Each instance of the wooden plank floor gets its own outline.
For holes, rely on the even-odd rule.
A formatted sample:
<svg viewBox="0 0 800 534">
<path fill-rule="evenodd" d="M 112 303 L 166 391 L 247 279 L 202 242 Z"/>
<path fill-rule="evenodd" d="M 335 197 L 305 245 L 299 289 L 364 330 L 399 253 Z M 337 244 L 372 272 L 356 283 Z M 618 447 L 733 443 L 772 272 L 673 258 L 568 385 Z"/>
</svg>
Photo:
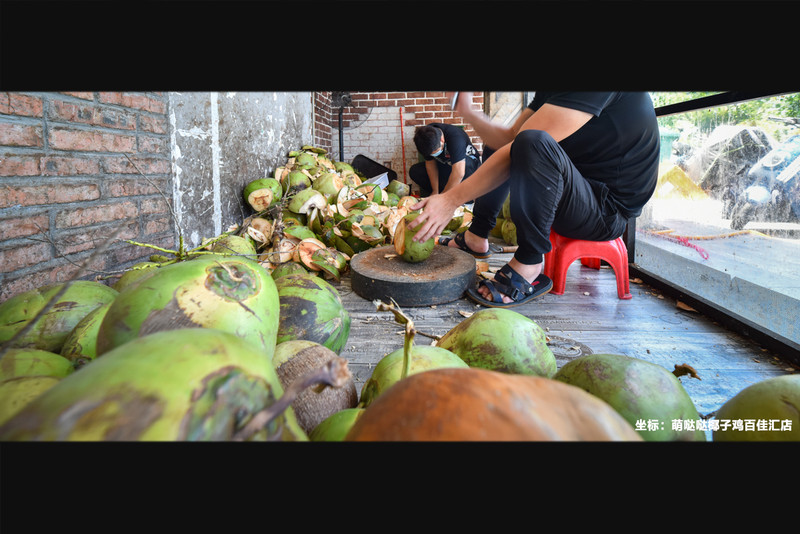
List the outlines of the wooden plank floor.
<svg viewBox="0 0 800 534">
<path fill-rule="evenodd" d="M 724 328 L 698 313 L 679 308 L 674 300 L 643 283 L 631 283 L 632 300 L 618 300 L 613 270 L 605 266 L 598 270 L 585 267 L 577 262 L 569 268 L 565 294 L 561 295 L 548 294 L 535 301 L 512 309 L 535 321 L 548 332 L 550 346 L 556 357 L 558 367 L 578 356 L 587 353 L 619 353 L 651 361 L 672 371 L 675 365 L 688 364 L 698 372 L 699 379 L 683 375 L 680 379 L 702 416 L 717 410 L 726 400 L 748 385 L 769 377 L 796 372 L 788 362 L 760 347 L 751 340 Z M 373 302 L 359 296 L 351 289 L 349 275 L 335 284 L 352 319 L 350 335 L 346 346 L 341 353 L 348 361 L 359 391 L 382 356 L 403 346 L 403 327 L 395 322 L 391 313 L 376 311 Z M 483 309 L 464 296 L 456 301 L 435 306 L 403 308 L 413 320 L 418 331 L 433 336 L 441 336 L 465 318 L 458 312 L 473 312 Z M 491 267 L 499 268 L 511 258 L 511 254 L 499 254 L 488 260 Z M 415 344 L 431 344 L 432 338 L 418 335 Z"/>
</svg>

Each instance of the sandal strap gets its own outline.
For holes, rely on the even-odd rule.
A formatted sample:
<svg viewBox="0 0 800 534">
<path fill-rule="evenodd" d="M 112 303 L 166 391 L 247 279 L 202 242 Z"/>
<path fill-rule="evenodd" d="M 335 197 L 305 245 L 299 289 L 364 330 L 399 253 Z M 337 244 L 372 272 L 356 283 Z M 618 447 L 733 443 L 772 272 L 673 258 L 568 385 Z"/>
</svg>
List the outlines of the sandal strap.
<svg viewBox="0 0 800 534">
<path fill-rule="evenodd" d="M 494 280 L 494 285 L 499 286 L 496 288 L 515 302 L 524 298 L 533 293 L 538 281 L 534 281 L 533 284 L 528 283 L 526 279 L 520 275 L 507 264 L 496 273 Z M 502 275 L 506 282 L 497 280 L 497 275 Z"/>
<path fill-rule="evenodd" d="M 502 302 L 502 296 L 507 294 L 504 292 L 505 286 L 496 282 L 492 280 L 481 280 L 479 284 L 487 288 L 491 294 L 494 302 Z M 496 290 L 495 284 L 500 285 L 500 291 Z"/>
<path fill-rule="evenodd" d="M 461 249 L 471 254 L 476 253 L 466 244 L 464 232 L 457 232 L 454 238 L 456 245 Z"/>
</svg>

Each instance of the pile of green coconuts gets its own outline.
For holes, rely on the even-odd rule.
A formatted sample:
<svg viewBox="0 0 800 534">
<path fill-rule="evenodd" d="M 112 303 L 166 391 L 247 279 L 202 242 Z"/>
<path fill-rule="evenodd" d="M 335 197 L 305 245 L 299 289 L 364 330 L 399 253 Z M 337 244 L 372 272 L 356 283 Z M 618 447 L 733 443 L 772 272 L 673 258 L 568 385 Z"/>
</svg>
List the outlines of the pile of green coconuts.
<svg viewBox="0 0 800 534">
<path fill-rule="evenodd" d="M 346 271 L 351 256 L 379 244 L 390 244 L 409 261 L 424 261 L 428 244 L 410 245 L 404 230 L 414 201 L 400 182 L 384 189 L 363 181 L 349 165 L 328 159 L 324 150 L 307 146 L 293 152 L 273 176 L 248 183 L 242 194 L 255 213 L 239 224 L 195 250 L 157 257 L 133 266 L 113 283 L 79 280 L 37 288 L 0 302 L 0 441 L 22 441 L 706 441 L 706 433 L 691 425 L 676 427 L 670 422 L 702 420 L 676 374 L 658 365 L 621 354 L 587 354 L 558 367 L 544 331 L 532 320 L 510 309 L 481 309 L 463 320 L 431 345 L 418 345 L 413 320 L 393 302 L 375 302 L 376 313 L 384 313 L 406 328 L 402 346 L 382 357 L 359 392 L 341 354 L 350 333 L 350 317 L 334 285 Z M 713 440 L 800 440 L 800 376 L 787 375 L 758 382 L 736 394 L 715 413 L 716 419 L 781 421 L 790 425 L 784 431 L 714 427 Z M 447 231 L 462 231 L 469 221 L 469 212 L 458 211 Z M 642 427 L 641 421 L 660 421 L 659 427 Z"/>
</svg>

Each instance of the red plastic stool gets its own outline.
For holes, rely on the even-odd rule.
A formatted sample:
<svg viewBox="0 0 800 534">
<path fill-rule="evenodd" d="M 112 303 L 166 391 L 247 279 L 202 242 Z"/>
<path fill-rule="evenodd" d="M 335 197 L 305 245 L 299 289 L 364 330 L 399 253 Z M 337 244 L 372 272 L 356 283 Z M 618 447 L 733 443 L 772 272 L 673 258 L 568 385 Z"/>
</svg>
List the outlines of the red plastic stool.
<svg viewBox="0 0 800 534">
<path fill-rule="evenodd" d="M 620 299 L 628 299 L 632 298 L 629 287 L 628 255 L 626 246 L 621 237 L 611 241 L 598 242 L 566 238 L 551 230 L 550 241 L 552 246 L 551 251 L 545 254 L 544 274 L 551 278 L 554 286 L 550 292 L 559 295 L 564 294 L 567 270 L 579 257 L 583 266 L 599 269 L 601 260 L 605 261 L 610 264 L 614 271 L 616 278 L 618 295 Z"/>
</svg>

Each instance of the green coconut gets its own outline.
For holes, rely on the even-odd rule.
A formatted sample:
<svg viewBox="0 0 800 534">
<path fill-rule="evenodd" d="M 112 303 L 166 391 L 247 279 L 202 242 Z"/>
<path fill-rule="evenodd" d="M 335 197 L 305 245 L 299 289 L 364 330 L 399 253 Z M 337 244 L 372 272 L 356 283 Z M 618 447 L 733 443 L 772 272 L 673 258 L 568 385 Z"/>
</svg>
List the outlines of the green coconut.
<svg viewBox="0 0 800 534">
<path fill-rule="evenodd" d="M 386 194 L 385 193 L 378 184 L 372 183 L 363 183 L 354 188 L 359 192 L 365 195 L 368 200 L 377 204 L 384 204 Z"/>
<path fill-rule="evenodd" d="M 393 242 L 395 250 L 400 257 L 407 262 L 412 263 L 418 263 L 426 260 L 432 254 L 435 244 L 435 239 L 432 237 L 423 242 L 413 241 L 420 227 L 412 229 L 407 225 L 419 215 L 417 211 L 406 214 L 398 223 L 395 230 Z"/>
<path fill-rule="evenodd" d="M 358 407 L 354 407 L 341 410 L 329 416 L 316 426 L 309 434 L 309 439 L 313 442 L 343 442 L 352 427 L 359 418 L 364 412 L 364 408 Z"/>
<path fill-rule="evenodd" d="M 284 235 L 300 240 L 311 238 L 315 238 L 316 236 L 312 230 L 308 227 L 304 225 L 292 225 L 284 229 Z"/>
<path fill-rule="evenodd" d="M 317 155 L 317 158 L 320 158 L 320 156 L 327 154 L 327 150 L 323 148 L 312 145 L 303 145 L 301 148 L 302 151 L 306 151 L 311 152 Z"/>
<path fill-rule="evenodd" d="M 501 217 L 496 217 L 495 225 L 490 232 L 490 235 L 498 238 L 502 238 L 502 230 L 504 219 Z"/>
<path fill-rule="evenodd" d="M 313 208 L 322 209 L 327 205 L 327 199 L 322 193 L 312 188 L 308 188 L 299 191 L 294 194 L 288 204 L 288 208 L 292 213 L 304 215 L 309 213 Z"/>
<path fill-rule="evenodd" d="M 450 221 L 445 227 L 445 231 L 453 232 L 458 230 L 461 228 L 464 221 L 464 215 L 465 211 L 462 205 L 456 209 L 453 216 Z"/>
<path fill-rule="evenodd" d="M 276 178 L 268 177 L 251 181 L 244 187 L 243 194 L 245 200 L 257 213 L 265 210 L 282 197 L 283 190 L 280 182 Z"/>
<path fill-rule="evenodd" d="M 61 378 L 50 376 L 22 376 L 0 382 L 0 426 L 17 414 L 25 407 L 45 392 L 60 382 Z"/>
<path fill-rule="evenodd" d="M 510 219 L 504 219 L 501 230 L 502 239 L 506 242 L 505 243 L 511 246 L 518 246 L 517 232 L 515 223 Z"/>
<path fill-rule="evenodd" d="M 388 194 L 393 194 L 400 198 L 410 195 L 410 186 L 400 181 L 395 179 L 390 182 L 385 189 Z"/>
<path fill-rule="evenodd" d="M 78 280 L 70 283 L 66 290 L 55 302 L 31 327 L 25 334 L 15 339 L 11 346 L 33 348 L 59 353 L 67 336 L 85 316 L 99 306 L 115 299 L 120 294 L 116 290 L 99 282 Z M 46 286 L 18 294 L 0 304 L 0 344 L 6 343 L 27 326 L 63 288 L 65 283 Z"/>
<path fill-rule="evenodd" d="M 471 367 L 482 368 L 505 373 L 535 375 L 550 378 L 555 374 L 557 367 L 555 357 L 548 345 L 545 331 L 533 320 L 515 311 L 501 308 L 492 308 L 479 310 L 455 326 L 438 341 L 437 346 L 450 350 L 459 356 Z"/>
<path fill-rule="evenodd" d="M 251 240 L 245 237 L 236 235 L 227 235 L 214 242 L 209 251 L 220 254 L 239 255 L 249 256 L 253 259 L 256 255 L 256 249 Z"/>
<path fill-rule="evenodd" d="M 270 407 L 278 407 L 283 390 L 270 361 L 258 347 L 231 333 L 203 328 L 189 328 L 158 332 L 135 339 L 110 351 L 78 372 L 71 374 L 34 399 L 0 428 L 0 439 L 28 441 L 215 441 L 230 440 L 258 413 Z M 280 410 L 264 429 L 252 436 L 253 440 L 308 440 L 307 435 L 300 429 L 293 412 L 290 408 Z"/>
<path fill-rule="evenodd" d="M 75 367 L 70 360 L 53 352 L 29 348 L 9 348 L 0 359 L 0 382 L 23 377 L 38 376 L 48 376 L 58 378 L 63 378 L 75 371 Z"/>
<path fill-rule="evenodd" d="M 754 441 L 800 441 L 800 375 L 795 374 L 774 377 L 762 380 L 744 388 L 726 402 L 715 413 L 716 423 L 713 428 L 712 435 L 713 442 Z"/>
<path fill-rule="evenodd" d="M 122 291 L 127 287 L 134 284 L 140 280 L 145 278 L 155 273 L 156 269 L 150 269 L 153 267 L 157 267 L 161 263 L 150 261 L 136 263 L 122 274 L 122 275 L 111 287 L 118 291 Z"/>
<path fill-rule="evenodd" d="M 96 352 L 98 357 L 112 349 L 141 336 L 165 330 L 192 327 L 214 328 L 232 333 L 252 343 L 270 360 L 274 351 L 279 317 L 279 302 L 275 283 L 268 270 L 254 261 L 243 257 L 208 254 L 192 260 L 159 267 L 157 273 L 120 294 L 110 307 L 98 331 Z"/>
<path fill-rule="evenodd" d="M 385 197 L 383 202 L 387 206 L 391 207 L 395 207 L 398 205 L 400 198 L 396 193 L 386 192 Z"/>
<path fill-rule="evenodd" d="M 577 358 L 563 365 L 555 375 L 554 379 L 580 388 L 608 403 L 637 430 L 645 441 L 706 441 L 705 433 L 695 423 L 700 420 L 696 407 L 678 379 L 672 372 L 657 364 L 625 355 L 609 354 L 588 354 Z M 673 429 L 673 422 L 682 423 Z M 688 420 L 691 425 L 682 425 Z"/>
<path fill-rule="evenodd" d="M 361 404 L 365 407 L 369 406 L 375 399 L 390 387 L 403 378 L 404 354 L 405 349 L 401 348 L 386 355 L 378 362 L 370 377 L 364 384 L 361 391 Z M 465 368 L 469 366 L 459 356 L 448 350 L 438 346 L 426 345 L 414 345 L 410 351 L 410 362 L 406 376 L 433 369 L 446 368 Z"/>
<path fill-rule="evenodd" d="M 310 432 L 327 417 L 341 410 L 355 408 L 358 403 L 358 394 L 351 375 L 342 387 L 308 388 L 301 392 L 294 400 L 291 405 L 299 424 L 304 431 Z M 315 342 L 304 340 L 290 340 L 277 344 L 273 358 L 273 366 L 284 389 L 288 388 L 294 381 L 322 366 L 337 356 L 333 351 Z"/>
<path fill-rule="evenodd" d="M 287 173 L 281 182 L 284 191 L 288 193 L 312 187 L 311 178 L 305 172 L 298 170 L 294 170 Z"/>
<path fill-rule="evenodd" d="M 312 188 L 323 194 L 329 203 L 337 198 L 339 191 L 344 185 L 343 181 L 338 173 L 326 172 L 317 177 L 312 184 Z"/>
<path fill-rule="evenodd" d="M 284 275 L 275 280 L 280 304 L 279 323 L 277 335 L 277 343 L 295 339 L 313 341 L 328 348 L 337 354 L 341 352 L 349 336 L 351 321 L 350 314 L 346 309 L 336 288 L 320 277 L 310 273 Z"/>
<path fill-rule="evenodd" d="M 76 368 L 80 368 L 95 359 L 97 355 L 97 338 L 100 326 L 112 303 L 110 302 L 97 308 L 91 312 L 79 322 L 66 338 L 61 350 L 60 355 L 69 360 Z"/>
<path fill-rule="evenodd" d="M 344 162 L 338 161 L 333 162 L 335 171 L 340 173 L 347 172 L 354 173 L 355 171 L 351 164 Z"/>
<path fill-rule="evenodd" d="M 291 261 L 279 264 L 272 270 L 271 275 L 274 280 L 282 276 L 293 274 L 307 274 L 308 270 L 301 264 L 297 262 Z"/>
<path fill-rule="evenodd" d="M 294 164 L 295 168 L 300 169 L 304 169 L 309 170 L 316 169 L 317 165 L 316 155 L 308 152 L 301 152 L 295 156 Z"/>
<path fill-rule="evenodd" d="M 63 378 L 74 372 L 75 368 L 71 361 L 57 354 L 39 349 L 27 348 L 10 348 L 3 353 L 0 362 L 0 424 L 4 423 L 42 393 L 59 382 Z"/>
<path fill-rule="evenodd" d="M 315 271 L 322 271 L 327 278 L 339 281 L 343 273 L 347 270 L 348 264 L 348 257 L 343 253 L 335 248 L 320 248 L 313 251 L 309 260 L 311 269 Z"/>
</svg>

